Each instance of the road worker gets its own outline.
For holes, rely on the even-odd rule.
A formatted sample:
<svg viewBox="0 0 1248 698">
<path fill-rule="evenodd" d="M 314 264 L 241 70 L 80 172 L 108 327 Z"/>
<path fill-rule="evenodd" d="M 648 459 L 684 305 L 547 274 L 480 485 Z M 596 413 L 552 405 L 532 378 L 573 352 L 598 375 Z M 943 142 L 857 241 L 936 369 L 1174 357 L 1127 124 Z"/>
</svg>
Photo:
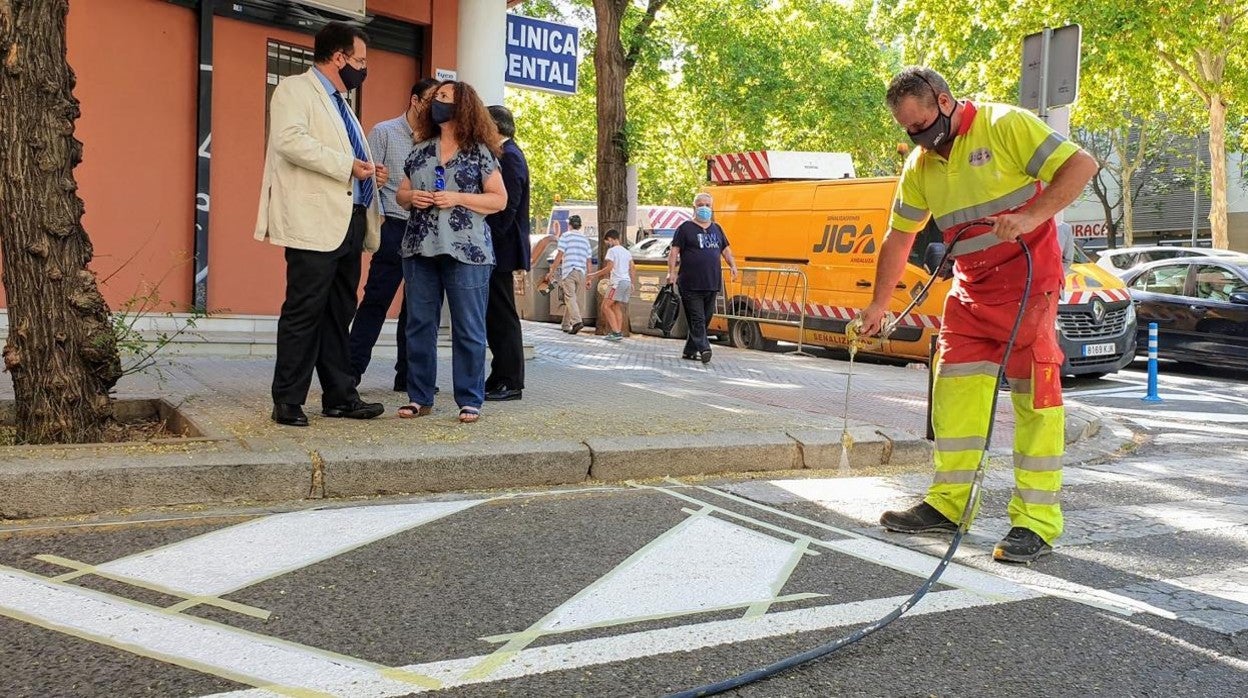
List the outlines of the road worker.
<svg viewBox="0 0 1248 698">
<path fill-rule="evenodd" d="M 973 479 L 986 444 L 993 395 L 1029 275 L 1020 241 L 1026 244 L 1033 261 L 1030 286 L 1016 340 L 1005 367 L 1016 418 L 1014 449 L 1015 488 L 1008 507 L 1011 530 L 994 548 L 994 560 L 1027 563 L 1049 553 L 1064 527 L 1059 498 L 1065 427 L 1060 377 L 1064 357 L 1056 339 L 1055 318 L 1065 275 L 1053 217 L 1078 197 L 1098 168 L 1092 157 L 1026 110 L 1002 104 L 955 100 L 943 76 L 927 67 L 909 67 L 892 79 L 885 98 L 893 117 L 917 146 L 905 161 L 891 216 L 891 228 L 879 255 L 872 302 L 859 316 L 863 335 L 878 335 L 916 236 L 933 216 L 954 256 L 955 284 L 946 300 L 934 369 L 933 415 L 935 476 L 924 500 L 907 510 L 884 512 L 880 523 L 892 532 L 954 531 L 970 496 Z"/>
</svg>

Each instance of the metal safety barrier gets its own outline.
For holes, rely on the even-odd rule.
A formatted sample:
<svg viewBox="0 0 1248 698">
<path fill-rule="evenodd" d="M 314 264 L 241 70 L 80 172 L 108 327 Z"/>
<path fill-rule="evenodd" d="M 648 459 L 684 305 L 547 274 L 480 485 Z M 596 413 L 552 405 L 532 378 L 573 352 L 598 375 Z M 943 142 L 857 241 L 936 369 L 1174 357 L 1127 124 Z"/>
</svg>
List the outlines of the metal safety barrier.
<svg viewBox="0 0 1248 698">
<path fill-rule="evenodd" d="M 803 345 L 808 305 L 808 282 L 806 274 L 799 269 L 764 267 L 743 267 L 738 269 L 738 278 L 734 281 L 729 270 L 723 270 L 721 280 L 721 291 L 716 300 L 715 316 L 728 321 L 730 334 L 734 322 L 789 326 L 798 328 L 796 354 L 804 354 Z"/>
</svg>

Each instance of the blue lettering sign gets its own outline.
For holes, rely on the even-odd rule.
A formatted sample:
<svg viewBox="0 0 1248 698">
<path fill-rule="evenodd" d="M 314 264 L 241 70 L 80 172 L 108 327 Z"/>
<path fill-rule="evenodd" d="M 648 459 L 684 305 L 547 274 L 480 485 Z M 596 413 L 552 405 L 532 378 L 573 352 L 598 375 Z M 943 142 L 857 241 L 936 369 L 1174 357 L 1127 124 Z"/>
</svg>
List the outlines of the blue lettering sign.
<svg viewBox="0 0 1248 698">
<path fill-rule="evenodd" d="M 579 28 L 509 13 L 507 17 L 506 84 L 517 87 L 525 87 L 569 95 L 575 94 L 577 90 L 577 74 L 579 51 Z"/>
</svg>

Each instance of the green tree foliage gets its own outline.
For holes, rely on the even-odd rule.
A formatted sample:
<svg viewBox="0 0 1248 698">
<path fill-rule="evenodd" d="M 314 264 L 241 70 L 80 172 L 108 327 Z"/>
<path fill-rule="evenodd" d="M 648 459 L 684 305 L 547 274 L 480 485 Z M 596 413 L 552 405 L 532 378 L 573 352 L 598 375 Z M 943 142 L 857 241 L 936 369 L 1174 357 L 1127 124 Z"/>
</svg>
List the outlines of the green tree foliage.
<svg viewBox="0 0 1248 698">
<path fill-rule="evenodd" d="M 901 162 L 895 147 L 905 137 L 892 123 L 882 101 L 887 80 L 899 64 L 895 50 L 872 39 L 868 26 L 871 3 L 867 0 L 848 4 L 816 0 L 671 0 L 644 34 L 625 92 L 629 119 L 625 130 L 630 162 L 638 168 L 640 200 L 645 203 L 687 204 L 706 178 L 705 155 L 755 149 L 844 151 L 852 154 L 860 175 L 896 174 Z M 573 98 L 525 90 L 508 90 L 507 101 L 517 115 L 518 136 L 533 169 L 533 215 L 544 216 L 554 200 L 594 199 L 596 126 L 593 15 L 591 0 L 532 0 L 518 9 L 527 15 L 580 24 L 583 28 L 579 91 Z M 626 44 L 642 12 L 631 6 L 622 31 Z"/>
<path fill-rule="evenodd" d="M 1210 217 L 1216 245 L 1226 247 L 1226 180 L 1216 169 L 1226 162 L 1225 140 L 1229 124 L 1248 116 L 1248 0 L 1056 0 L 1018 3 L 1011 0 L 952 0 L 938 4 L 913 0 L 879 0 L 871 25 L 884 35 L 898 36 L 906 62 L 930 64 L 946 73 L 955 91 L 1013 103 L 1017 100 L 1022 38 L 1046 26 L 1055 27 L 1077 22 L 1084 28 L 1079 101 L 1072 114 L 1072 127 L 1113 135 L 1121 149 L 1110 158 L 1120 163 L 1140 162 L 1139 143 L 1163 145 L 1173 136 L 1210 132 L 1210 160 L 1217 164 L 1211 180 L 1213 205 Z M 1144 130 L 1144 138 L 1126 139 L 1133 126 Z"/>
</svg>

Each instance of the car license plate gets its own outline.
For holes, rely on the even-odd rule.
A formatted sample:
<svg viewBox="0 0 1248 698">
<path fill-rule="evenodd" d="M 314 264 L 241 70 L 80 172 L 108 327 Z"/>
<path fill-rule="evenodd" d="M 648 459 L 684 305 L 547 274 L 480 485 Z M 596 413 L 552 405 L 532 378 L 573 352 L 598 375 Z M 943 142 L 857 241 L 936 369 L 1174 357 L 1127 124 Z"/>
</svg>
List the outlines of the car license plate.
<svg viewBox="0 0 1248 698">
<path fill-rule="evenodd" d="M 1116 347 L 1114 343 L 1103 343 L 1101 344 L 1088 344 L 1083 346 L 1083 357 L 1106 356 L 1116 353 Z"/>
</svg>

